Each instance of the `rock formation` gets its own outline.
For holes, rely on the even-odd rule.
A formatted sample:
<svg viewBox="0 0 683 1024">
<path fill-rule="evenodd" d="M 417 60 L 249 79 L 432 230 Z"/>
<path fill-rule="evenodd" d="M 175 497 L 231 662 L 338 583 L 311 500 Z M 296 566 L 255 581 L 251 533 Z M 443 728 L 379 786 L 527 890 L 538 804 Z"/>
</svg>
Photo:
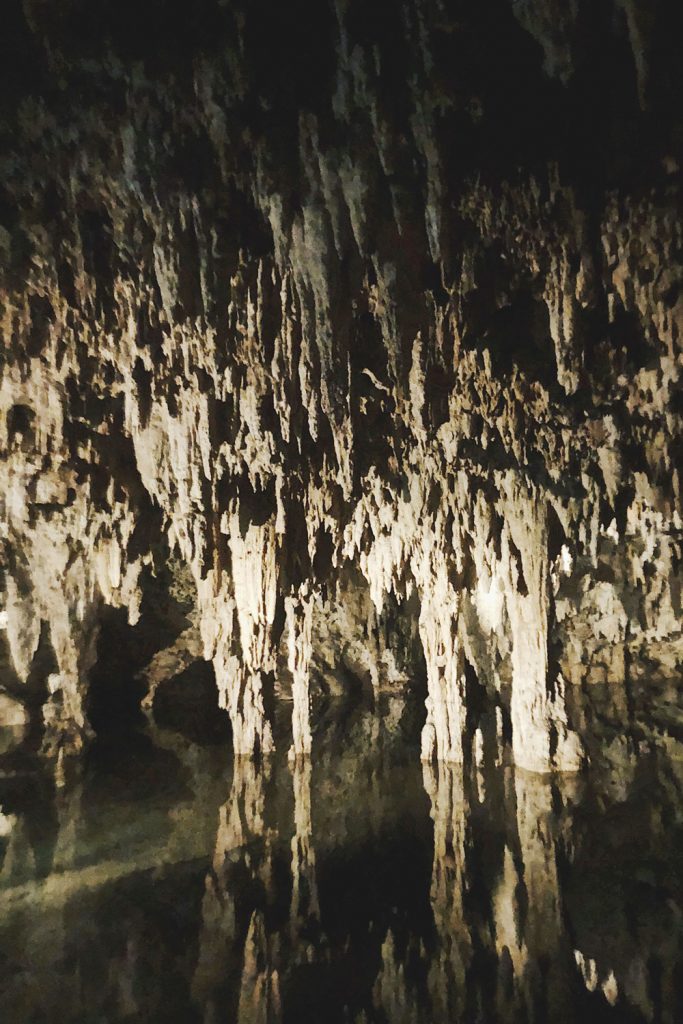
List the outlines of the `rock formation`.
<svg viewBox="0 0 683 1024">
<path fill-rule="evenodd" d="M 137 622 L 146 578 L 171 554 L 192 579 L 195 631 L 180 645 L 214 664 L 219 703 L 229 712 L 235 754 L 273 751 L 273 696 L 286 689 L 293 701 L 290 748 L 295 759 L 312 751 L 309 680 L 321 657 L 315 639 L 341 627 L 349 664 L 363 664 L 373 687 L 418 673 L 419 660 L 398 670 L 380 633 L 398 613 L 404 654 L 418 632 L 428 681 L 422 758 L 462 763 L 477 738 L 481 758 L 537 770 L 578 768 L 591 748 L 595 683 L 633 736 L 671 734 L 681 656 L 681 334 L 683 315 L 679 170 L 683 148 L 680 61 L 669 45 L 683 27 L 676 0 L 494 0 L 467 6 L 453 0 L 316 0 L 137 4 L 113 2 L 10 0 L 1 44 L 0 157 L 0 521 L 2 612 L 7 649 L 0 709 L 8 726 L 37 718 L 44 753 L 77 752 L 90 734 L 86 703 L 103 607 L 121 607 Z M 630 688 L 652 681 L 653 701 L 639 710 Z M 346 614 L 338 606 L 360 576 L 373 604 L 351 593 Z"/>
</svg>

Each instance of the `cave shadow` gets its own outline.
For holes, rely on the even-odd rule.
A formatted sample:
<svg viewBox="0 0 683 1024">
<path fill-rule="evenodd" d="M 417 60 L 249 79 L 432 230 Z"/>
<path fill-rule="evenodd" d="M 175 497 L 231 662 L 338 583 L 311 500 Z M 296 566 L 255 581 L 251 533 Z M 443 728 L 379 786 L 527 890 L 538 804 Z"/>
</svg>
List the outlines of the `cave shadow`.
<svg viewBox="0 0 683 1024">
<path fill-rule="evenodd" d="M 171 731 L 189 742 L 202 746 L 224 746 L 231 750 L 231 725 L 227 711 L 219 707 L 217 686 L 213 665 L 201 658 L 159 685 L 154 696 L 152 711 L 155 725 L 160 729 Z"/>
<path fill-rule="evenodd" d="M 408 587 L 410 595 L 399 597 L 392 593 L 385 595 L 382 610 L 372 619 L 353 611 L 346 623 L 352 623 L 351 632 L 333 636 L 327 634 L 323 641 L 327 649 L 327 660 L 316 660 L 311 672 L 311 721 L 314 750 L 324 748 L 326 752 L 343 747 L 349 734 L 365 718 L 373 716 L 391 731 L 391 742 L 402 749 L 406 756 L 419 757 L 422 729 L 426 719 L 427 671 L 417 628 L 420 606 L 415 590 Z M 359 573 L 352 572 L 346 584 L 354 593 L 350 600 L 358 600 L 358 588 L 366 591 L 369 601 L 369 586 Z M 365 655 L 373 651 L 377 652 L 378 687 L 374 688 L 367 660 L 358 659 L 361 648 Z M 392 679 L 383 660 L 389 654 L 398 675 Z M 339 601 L 349 600 L 343 589 L 338 596 Z"/>
<path fill-rule="evenodd" d="M 176 755 L 156 744 L 141 706 L 147 687 L 140 673 L 157 652 L 172 644 L 188 624 L 185 605 L 171 594 L 171 572 L 164 566 L 155 575 L 148 569 L 141 580 L 142 596 L 140 617 L 135 625 L 129 624 L 126 610 L 104 607 L 100 617 L 96 663 L 91 671 L 86 702 L 86 713 L 95 735 L 84 756 L 84 788 L 94 799 L 102 795 L 103 790 L 112 790 L 121 799 L 134 799 L 154 794 L 180 794 L 186 786 L 186 772 Z"/>
</svg>

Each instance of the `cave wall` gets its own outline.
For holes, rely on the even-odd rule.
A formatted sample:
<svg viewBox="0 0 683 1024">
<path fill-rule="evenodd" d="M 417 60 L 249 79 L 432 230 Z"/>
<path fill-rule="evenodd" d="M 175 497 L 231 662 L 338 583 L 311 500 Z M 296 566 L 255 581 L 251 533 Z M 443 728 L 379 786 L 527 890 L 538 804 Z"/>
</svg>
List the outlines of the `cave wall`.
<svg viewBox="0 0 683 1024">
<path fill-rule="evenodd" d="M 670 696 L 681 662 L 680 372 L 681 368 L 680 63 L 671 49 L 683 17 L 674 0 L 489 1 L 476 5 L 436 0 L 173 4 L 11 1 L 3 40 L 0 175 L 0 448 L 4 626 L 13 672 L 5 697 L 17 715 L 42 635 L 53 653 L 43 709 L 45 751 L 77 751 L 90 733 L 85 704 L 102 606 L 123 607 L 133 623 L 140 612 L 140 578 L 164 543 L 189 570 L 196 595 L 197 652 L 212 663 L 238 755 L 273 749 L 270 703 L 284 655 L 291 678 L 293 754 L 310 753 L 309 684 L 315 619 L 353 566 L 366 580 L 374 606 L 414 599 L 429 688 L 422 757 L 458 762 L 470 754 L 500 758 L 509 747 L 517 765 L 538 770 L 580 767 L 592 725 L 575 696 L 597 683 L 629 717 L 631 680 L 656 676 Z"/>
</svg>

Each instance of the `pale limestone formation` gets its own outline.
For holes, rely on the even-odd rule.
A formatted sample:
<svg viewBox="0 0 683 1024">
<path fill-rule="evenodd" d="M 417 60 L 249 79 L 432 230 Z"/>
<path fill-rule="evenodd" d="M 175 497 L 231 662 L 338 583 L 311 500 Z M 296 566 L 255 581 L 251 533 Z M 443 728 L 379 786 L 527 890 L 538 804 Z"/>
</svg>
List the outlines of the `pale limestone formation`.
<svg viewBox="0 0 683 1024">
<path fill-rule="evenodd" d="M 312 651 L 312 633 L 314 597 L 304 593 L 297 599 L 291 597 L 286 600 L 288 651 L 288 667 L 292 675 L 292 698 L 293 702 L 292 723 L 293 743 L 289 755 L 294 758 L 309 755 L 311 751 L 310 711 L 309 694 L 309 669 Z"/>
<path fill-rule="evenodd" d="M 8 645 L 19 688 L 42 674 L 45 752 L 79 750 L 89 733 L 85 704 L 102 606 L 125 607 L 132 624 L 140 615 L 142 571 L 171 551 L 193 578 L 201 653 L 214 666 L 220 704 L 229 712 L 236 755 L 273 752 L 272 696 L 291 679 L 293 757 L 311 753 L 310 677 L 325 660 L 315 648 L 321 619 L 353 563 L 370 588 L 375 617 L 343 625 L 346 669 L 369 679 L 376 693 L 387 680 L 409 677 L 376 631 L 388 605 L 410 607 L 422 645 L 428 692 L 421 756 L 455 763 L 477 760 L 575 772 L 592 744 L 575 696 L 588 684 L 611 686 L 614 706 L 628 707 L 627 687 L 655 666 L 659 686 L 675 690 L 681 659 L 680 343 L 683 317 L 676 120 L 666 96 L 675 67 L 648 57 L 666 26 L 634 0 L 617 3 L 620 18 L 579 22 L 577 6 L 522 0 L 492 19 L 417 0 L 401 5 L 386 39 L 363 21 L 350 0 L 326 0 L 309 13 L 319 37 L 315 59 L 268 60 L 268 22 L 244 4 L 216 4 L 217 48 L 191 37 L 180 71 L 165 39 L 154 66 L 130 57 L 118 27 L 105 22 L 87 59 L 43 5 L 27 4 L 24 31 L 39 55 L 41 74 L 3 116 L 12 144 L 3 162 L 0 235 L 0 405 L 2 600 Z M 573 77 L 602 83 L 602 60 L 575 58 L 594 29 L 620 86 L 587 116 Z M 647 108 L 663 127 L 643 156 L 624 125 L 637 124 Z M 477 73 L 456 54 L 489 50 L 506 53 Z M 567 137 L 534 140 L 533 121 L 571 126 Z M 150 701 L 163 658 L 149 667 Z"/>
</svg>

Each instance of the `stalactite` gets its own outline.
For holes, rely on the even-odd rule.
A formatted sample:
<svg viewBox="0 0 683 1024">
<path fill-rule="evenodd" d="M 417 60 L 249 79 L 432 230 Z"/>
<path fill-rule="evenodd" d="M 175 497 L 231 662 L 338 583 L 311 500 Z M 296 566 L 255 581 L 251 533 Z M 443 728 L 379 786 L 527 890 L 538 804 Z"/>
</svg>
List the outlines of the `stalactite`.
<svg viewBox="0 0 683 1024">
<path fill-rule="evenodd" d="M 312 631 L 314 603 L 314 596 L 304 593 L 295 598 L 289 597 L 286 603 L 288 638 L 288 666 L 292 676 L 292 696 L 293 700 L 292 723 L 292 733 L 293 741 L 289 757 L 296 758 L 310 754 L 312 741 L 310 723 L 309 680 L 309 669 L 312 651 Z"/>
</svg>

